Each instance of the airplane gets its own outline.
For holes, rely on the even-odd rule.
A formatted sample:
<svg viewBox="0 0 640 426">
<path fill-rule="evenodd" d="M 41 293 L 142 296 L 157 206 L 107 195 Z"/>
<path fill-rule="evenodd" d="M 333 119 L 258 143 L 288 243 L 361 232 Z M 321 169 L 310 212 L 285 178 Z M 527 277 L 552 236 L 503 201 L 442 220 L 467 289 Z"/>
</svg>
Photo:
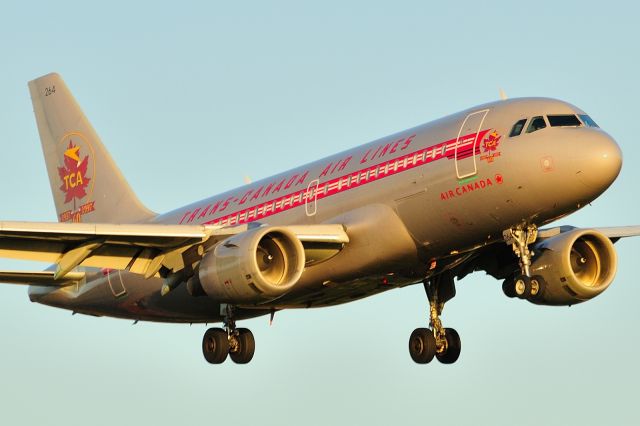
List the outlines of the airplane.
<svg viewBox="0 0 640 426">
<path fill-rule="evenodd" d="M 462 343 L 455 329 L 445 327 L 440 318 L 446 303 L 456 295 L 456 283 L 474 271 L 484 271 L 501 282 L 504 294 L 540 305 L 565 306 L 584 302 L 604 292 L 615 278 L 617 257 L 613 242 L 640 234 L 638 226 L 581 229 L 569 226 L 543 227 L 591 203 L 613 183 L 622 168 L 622 153 L 617 143 L 582 110 L 566 102 L 545 98 L 517 98 L 488 103 L 403 131 L 162 214 L 147 209 L 136 196 L 59 74 L 51 73 L 28 83 L 57 214 L 57 222 L 0 222 L 0 256 L 52 263 L 45 271 L 0 271 L 0 282 L 27 285 L 31 301 L 84 314 L 147 321 L 182 323 L 223 323 L 206 331 L 202 343 L 204 359 L 216 365 L 229 358 L 240 365 L 252 361 L 256 342 L 250 330 L 236 326 L 237 321 L 290 309 L 316 308 L 337 305 L 414 284 L 425 286 L 429 325 L 414 329 L 409 338 L 409 352 L 413 361 L 423 365 L 435 359 L 446 365 L 458 361 Z"/>
</svg>

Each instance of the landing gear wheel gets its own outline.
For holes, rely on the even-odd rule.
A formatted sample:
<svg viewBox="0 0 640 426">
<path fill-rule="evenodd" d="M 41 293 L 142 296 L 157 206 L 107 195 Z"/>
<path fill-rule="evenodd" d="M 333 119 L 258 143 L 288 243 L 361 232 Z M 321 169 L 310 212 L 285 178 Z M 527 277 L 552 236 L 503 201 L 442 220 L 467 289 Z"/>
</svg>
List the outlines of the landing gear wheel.
<svg viewBox="0 0 640 426">
<path fill-rule="evenodd" d="M 545 287 L 545 283 L 544 279 L 540 276 L 533 276 L 531 279 L 531 289 L 529 297 L 530 300 L 535 300 L 541 297 Z"/>
<path fill-rule="evenodd" d="M 419 364 L 425 364 L 430 362 L 433 358 L 436 352 L 436 342 L 432 330 L 425 328 L 417 328 L 412 333 L 409 340 L 409 351 L 413 361 Z"/>
<path fill-rule="evenodd" d="M 236 337 L 237 341 L 237 349 L 229 353 L 232 361 L 238 364 L 245 364 L 251 361 L 253 357 L 255 350 L 255 341 L 254 337 L 252 333 L 249 329 L 243 328 L 238 328 Z"/>
<path fill-rule="evenodd" d="M 456 330 L 452 328 L 445 328 L 446 349 L 441 353 L 436 353 L 436 356 L 439 361 L 444 364 L 451 364 L 457 361 L 460 355 L 461 351 L 461 340 Z"/>
<path fill-rule="evenodd" d="M 531 292 L 531 280 L 528 276 L 520 275 L 515 278 L 514 283 L 514 290 L 517 297 L 523 299 L 527 298 Z"/>
<path fill-rule="evenodd" d="M 206 331 L 203 338 L 202 347 L 204 357 L 210 364 L 220 364 L 225 361 L 229 352 L 228 334 L 222 328 L 211 328 Z"/>
<path fill-rule="evenodd" d="M 505 295 L 510 298 L 513 298 L 517 296 L 515 288 L 515 283 L 514 279 L 509 278 L 504 281 L 502 285 L 502 289 Z"/>
</svg>

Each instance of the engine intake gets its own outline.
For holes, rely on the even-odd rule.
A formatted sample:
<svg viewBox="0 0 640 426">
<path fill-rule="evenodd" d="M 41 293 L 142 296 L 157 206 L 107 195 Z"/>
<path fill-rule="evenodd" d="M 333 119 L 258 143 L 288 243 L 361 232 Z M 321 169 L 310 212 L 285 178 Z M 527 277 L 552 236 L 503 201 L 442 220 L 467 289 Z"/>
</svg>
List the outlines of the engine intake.
<svg viewBox="0 0 640 426">
<path fill-rule="evenodd" d="M 223 302 L 255 304 L 272 300 L 285 294 L 297 283 L 303 271 L 305 260 L 304 248 L 295 234 L 283 227 L 261 227 L 238 234 L 223 241 L 205 255 L 199 266 L 199 278 L 203 289 L 209 296 Z"/>
<path fill-rule="evenodd" d="M 538 253 L 531 265 L 532 274 L 541 276 L 545 283 L 544 292 L 532 302 L 540 304 L 551 305 L 571 305 L 588 300 L 598 295 L 608 288 L 614 279 L 617 268 L 617 255 L 613 244 L 609 238 L 594 230 L 575 229 L 546 240 L 534 246 L 534 252 Z"/>
</svg>

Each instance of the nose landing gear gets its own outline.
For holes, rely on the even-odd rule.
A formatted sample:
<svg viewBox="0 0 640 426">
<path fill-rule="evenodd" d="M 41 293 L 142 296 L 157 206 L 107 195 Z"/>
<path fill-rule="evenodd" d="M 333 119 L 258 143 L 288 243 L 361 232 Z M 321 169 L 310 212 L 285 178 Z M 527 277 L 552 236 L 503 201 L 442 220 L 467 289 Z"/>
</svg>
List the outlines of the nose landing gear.
<svg viewBox="0 0 640 426">
<path fill-rule="evenodd" d="M 536 225 L 530 225 L 519 225 L 506 230 L 503 233 L 504 240 L 507 244 L 512 246 L 514 252 L 518 258 L 521 271 L 511 278 L 504 281 L 502 286 L 504 294 L 511 298 L 516 297 L 523 299 L 534 300 L 544 291 L 544 280 L 539 276 L 532 276 L 530 268 L 531 264 L 531 258 L 533 254 L 529 249 L 529 245 L 535 242 L 538 234 L 538 230 Z"/>
<path fill-rule="evenodd" d="M 206 361 L 212 364 L 222 364 L 229 355 L 234 363 L 241 364 L 247 364 L 252 360 L 255 350 L 255 340 L 251 330 L 244 328 L 236 328 L 235 321 L 233 317 L 233 307 L 229 305 L 223 306 L 224 312 L 224 321 L 225 329 L 219 328 L 212 328 L 207 330 L 203 338 L 202 347 L 204 357 Z"/>
<path fill-rule="evenodd" d="M 418 328 L 414 330 L 409 339 L 409 351 L 412 358 L 416 363 L 423 364 L 429 363 L 435 356 L 442 364 L 452 364 L 459 358 L 461 350 L 461 341 L 457 332 L 451 328 L 443 328 L 440 318 L 445 303 L 455 296 L 455 287 L 453 278 L 449 272 L 445 272 L 437 276 L 424 280 L 424 286 L 429 302 L 430 328 Z"/>
</svg>

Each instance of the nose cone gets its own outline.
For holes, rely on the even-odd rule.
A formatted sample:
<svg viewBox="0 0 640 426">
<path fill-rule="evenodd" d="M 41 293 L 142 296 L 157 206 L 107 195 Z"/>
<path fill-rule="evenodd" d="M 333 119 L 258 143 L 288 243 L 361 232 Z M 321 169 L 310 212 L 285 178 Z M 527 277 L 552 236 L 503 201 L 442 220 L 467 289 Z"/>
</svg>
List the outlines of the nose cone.
<svg viewBox="0 0 640 426">
<path fill-rule="evenodd" d="M 615 181 L 621 169 L 622 163 L 622 152 L 614 139 L 603 131 L 595 129 L 580 139 L 580 145 L 576 147 L 573 157 L 573 161 L 577 178 L 595 194 L 599 194 L 603 192 Z"/>
</svg>

